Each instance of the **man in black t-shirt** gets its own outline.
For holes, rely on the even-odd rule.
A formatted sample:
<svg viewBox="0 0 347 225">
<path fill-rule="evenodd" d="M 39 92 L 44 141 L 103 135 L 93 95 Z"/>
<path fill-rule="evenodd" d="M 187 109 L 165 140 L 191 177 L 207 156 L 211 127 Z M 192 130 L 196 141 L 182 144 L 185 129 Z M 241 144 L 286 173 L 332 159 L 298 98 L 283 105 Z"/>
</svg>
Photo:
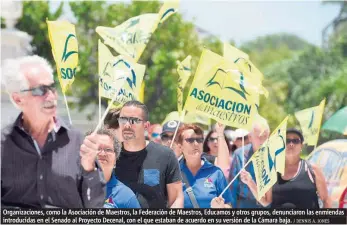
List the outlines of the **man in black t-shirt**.
<svg viewBox="0 0 347 225">
<path fill-rule="evenodd" d="M 125 103 L 120 113 L 119 122 L 123 140 L 123 147 L 119 158 L 116 164 L 117 165 L 115 170 L 116 176 L 119 180 L 130 188 L 136 195 L 142 208 L 183 208 L 183 197 L 181 177 L 179 165 L 174 153 L 169 148 L 153 142 L 146 142 L 145 137 L 145 130 L 149 128 L 150 124 L 148 120 L 148 110 L 146 106 L 140 102 L 136 101 L 130 101 Z"/>
</svg>

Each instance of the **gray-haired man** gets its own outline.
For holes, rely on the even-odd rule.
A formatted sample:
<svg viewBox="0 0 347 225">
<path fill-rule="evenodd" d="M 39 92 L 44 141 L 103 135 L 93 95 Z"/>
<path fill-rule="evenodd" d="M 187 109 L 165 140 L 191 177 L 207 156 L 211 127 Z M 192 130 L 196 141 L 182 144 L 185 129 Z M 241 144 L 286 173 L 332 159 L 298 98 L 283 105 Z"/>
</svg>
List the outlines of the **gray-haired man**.
<svg viewBox="0 0 347 225">
<path fill-rule="evenodd" d="M 2 130 L 1 147 L 1 203 L 2 207 L 40 208 L 53 206 L 65 208 L 102 207 L 104 202 L 105 192 L 104 187 L 106 183 L 102 172 L 95 162 L 97 153 L 92 147 L 98 143 L 94 136 L 88 136 L 83 140 L 82 134 L 74 129 L 67 126 L 57 115 L 57 94 L 53 77 L 53 70 L 47 61 L 39 56 L 27 56 L 19 59 L 5 61 L 2 68 L 2 80 L 11 100 L 21 111 L 15 122 Z"/>
</svg>

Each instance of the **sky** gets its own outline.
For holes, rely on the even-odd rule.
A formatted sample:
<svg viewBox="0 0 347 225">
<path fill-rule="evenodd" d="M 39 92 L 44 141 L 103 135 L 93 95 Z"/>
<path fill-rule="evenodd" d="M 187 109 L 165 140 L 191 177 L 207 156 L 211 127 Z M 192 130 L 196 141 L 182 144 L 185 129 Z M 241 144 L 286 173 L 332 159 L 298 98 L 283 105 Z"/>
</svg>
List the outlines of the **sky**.
<svg viewBox="0 0 347 225">
<path fill-rule="evenodd" d="M 218 37 L 223 41 L 230 40 L 234 40 L 238 45 L 264 35 L 284 32 L 294 34 L 313 44 L 321 46 L 322 42 L 322 31 L 326 25 L 330 23 L 337 15 L 339 11 L 339 7 L 333 4 L 323 4 L 322 1 L 261 1 L 239 1 L 191 0 L 181 0 L 179 12 L 182 14 L 184 19 L 192 22 L 199 27 Z M 59 0 L 51 3 L 54 10 L 60 4 Z M 71 18 L 71 12 L 69 12 L 69 7 L 65 7 L 67 12 L 66 17 Z"/>
</svg>

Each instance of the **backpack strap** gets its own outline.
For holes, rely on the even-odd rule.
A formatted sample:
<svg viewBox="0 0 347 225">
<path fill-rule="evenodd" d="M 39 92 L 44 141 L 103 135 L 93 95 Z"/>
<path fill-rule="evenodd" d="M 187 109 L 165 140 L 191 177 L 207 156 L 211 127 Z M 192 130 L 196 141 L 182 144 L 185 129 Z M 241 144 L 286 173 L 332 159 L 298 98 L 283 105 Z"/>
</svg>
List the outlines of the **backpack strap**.
<svg viewBox="0 0 347 225">
<path fill-rule="evenodd" d="M 315 174 L 313 170 L 312 166 L 308 161 L 304 160 L 305 164 L 305 170 L 307 170 L 309 176 L 312 177 L 314 185 L 315 183 L 316 185 L 316 179 Z M 307 169 L 308 167 L 308 171 Z"/>
<path fill-rule="evenodd" d="M 192 203 L 194 208 L 200 208 L 193 191 L 192 187 L 191 187 L 189 182 L 184 171 L 182 171 L 182 180 L 185 184 L 187 188 L 186 187 L 186 191 Z"/>
</svg>

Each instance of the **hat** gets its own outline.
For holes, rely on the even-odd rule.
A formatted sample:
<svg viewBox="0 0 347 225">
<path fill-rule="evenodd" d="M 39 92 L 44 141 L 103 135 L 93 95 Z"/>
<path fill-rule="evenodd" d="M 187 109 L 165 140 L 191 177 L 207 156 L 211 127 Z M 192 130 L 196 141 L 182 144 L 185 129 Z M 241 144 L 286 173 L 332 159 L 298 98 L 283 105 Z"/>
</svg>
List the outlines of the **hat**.
<svg viewBox="0 0 347 225">
<path fill-rule="evenodd" d="M 176 120 L 171 120 L 167 122 L 163 125 L 162 132 L 162 134 L 168 132 L 173 132 L 173 133 L 175 132 L 179 122 Z"/>
<path fill-rule="evenodd" d="M 239 129 L 241 128 L 237 129 L 236 129 L 233 135 L 234 136 L 234 140 L 236 140 L 238 138 L 244 137 L 248 135 L 249 133 L 250 132 L 244 129 Z"/>
<path fill-rule="evenodd" d="M 286 131 L 287 135 L 289 133 L 293 133 L 298 135 L 300 137 L 301 141 L 302 144 L 304 142 L 304 138 L 302 132 L 299 130 L 295 128 L 288 128 Z"/>
</svg>

